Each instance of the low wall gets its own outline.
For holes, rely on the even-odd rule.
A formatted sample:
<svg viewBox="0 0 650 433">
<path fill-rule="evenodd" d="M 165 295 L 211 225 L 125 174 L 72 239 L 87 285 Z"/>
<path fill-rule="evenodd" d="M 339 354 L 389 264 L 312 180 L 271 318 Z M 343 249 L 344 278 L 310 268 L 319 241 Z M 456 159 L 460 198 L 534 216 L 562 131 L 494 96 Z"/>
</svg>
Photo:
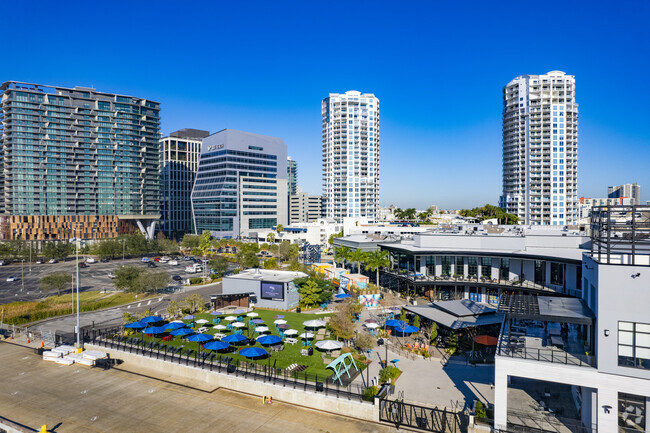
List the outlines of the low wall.
<svg viewBox="0 0 650 433">
<path fill-rule="evenodd" d="M 112 359 L 122 360 L 126 364 L 142 369 L 146 369 L 164 376 L 170 376 L 199 381 L 214 388 L 220 387 L 245 393 L 261 396 L 271 396 L 275 400 L 291 404 L 374 422 L 379 422 L 379 407 L 367 402 L 362 402 L 329 396 L 317 392 L 304 391 L 254 380 L 232 374 L 220 373 L 134 354 L 124 352 L 92 344 L 84 344 L 87 349 L 98 350 L 108 353 Z"/>
</svg>

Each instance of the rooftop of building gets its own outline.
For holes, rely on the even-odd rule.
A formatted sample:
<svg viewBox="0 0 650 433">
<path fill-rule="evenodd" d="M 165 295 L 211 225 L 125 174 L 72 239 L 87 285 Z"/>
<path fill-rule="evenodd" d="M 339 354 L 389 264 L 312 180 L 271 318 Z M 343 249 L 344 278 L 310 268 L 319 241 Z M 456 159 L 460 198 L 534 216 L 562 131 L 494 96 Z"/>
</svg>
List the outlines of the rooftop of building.
<svg viewBox="0 0 650 433">
<path fill-rule="evenodd" d="M 61 86 L 55 86 L 44 84 L 31 83 L 18 81 L 6 81 L 0 85 L 0 91 L 4 91 L 9 89 L 22 90 L 56 95 L 58 90 L 61 90 L 71 92 L 88 92 L 102 95 L 119 96 L 128 98 L 132 98 L 140 100 L 145 100 L 154 103 L 159 104 L 158 102 L 145 98 L 122 94 L 117 93 L 97 91 L 96 89 L 91 87 L 75 86 L 74 88 L 70 88 Z"/>
<path fill-rule="evenodd" d="M 260 269 L 256 268 L 243 271 L 237 274 L 227 276 L 223 279 L 258 280 L 259 281 L 264 280 L 276 282 L 290 282 L 298 278 L 307 277 L 307 273 L 292 271 L 270 270 Z"/>
<path fill-rule="evenodd" d="M 460 329 L 494 324 L 502 322 L 504 316 L 496 314 L 497 308 L 489 304 L 472 301 L 467 299 L 459 300 L 441 301 L 421 306 L 405 306 L 406 310 L 451 329 Z"/>
<path fill-rule="evenodd" d="M 177 131 L 171 132 L 168 137 L 182 138 L 193 139 L 199 140 L 206 137 L 210 135 L 209 131 L 195 129 L 189 128 L 184 128 Z"/>
</svg>

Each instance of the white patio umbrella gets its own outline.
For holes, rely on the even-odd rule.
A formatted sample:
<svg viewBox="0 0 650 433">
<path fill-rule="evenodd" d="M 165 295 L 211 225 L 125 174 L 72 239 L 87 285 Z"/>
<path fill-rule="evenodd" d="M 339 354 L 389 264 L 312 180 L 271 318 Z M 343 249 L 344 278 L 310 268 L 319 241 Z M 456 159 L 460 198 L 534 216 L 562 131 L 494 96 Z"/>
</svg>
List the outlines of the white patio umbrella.
<svg viewBox="0 0 650 433">
<path fill-rule="evenodd" d="M 343 347 L 343 343 L 333 340 L 323 340 L 321 341 L 317 341 L 315 344 L 317 348 L 328 351 L 340 349 Z"/>
<path fill-rule="evenodd" d="M 287 329 L 289 330 L 285 330 L 284 333 L 286 335 L 297 335 L 298 333 L 298 331 L 294 329 Z"/>
<path fill-rule="evenodd" d="M 326 323 L 324 321 L 316 319 L 317 320 L 311 320 L 303 322 L 303 325 L 306 327 L 315 328 L 322 327 L 326 326 Z"/>
<path fill-rule="evenodd" d="M 255 312 L 251 312 L 245 315 L 248 317 L 258 317 L 259 315 L 259 314 Z"/>
<path fill-rule="evenodd" d="M 306 339 L 310 339 L 314 337 L 314 334 L 312 333 L 307 332 L 300 334 L 300 338 Z"/>
<path fill-rule="evenodd" d="M 229 321 L 236 321 L 237 319 L 237 317 L 233 316 L 228 316 L 224 318 L 224 320 Z"/>
<path fill-rule="evenodd" d="M 286 324 L 287 322 L 287 321 L 283 319 L 278 319 L 274 321 L 274 324 L 279 324 L 277 325 Z"/>
<path fill-rule="evenodd" d="M 227 329 L 227 326 L 219 324 L 213 327 L 213 329 L 222 330 Z"/>
<path fill-rule="evenodd" d="M 183 323 L 183 324 L 185 323 L 181 320 L 175 320 L 170 323 Z"/>
<path fill-rule="evenodd" d="M 200 319 L 196 321 L 196 323 L 201 324 L 209 323 L 209 321 L 205 319 Z"/>
<path fill-rule="evenodd" d="M 246 324 L 242 322 L 236 322 L 232 323 L 232 326 L 235 327 L 239 328 L 246 327 Z"/>
<path fill-rule="evenodd" d="M 269 330 L 270 329 L 266 326 L 259 326 L 255 328 L 255 330 L 256 332 L 261 333 L 268 332 Z"/>
<path fill-rule="evenodd" d="M 371 329 L 379 328 L 380 326 L 379 324 L 375 323 L 365 323 L 364 326 Z"/>
</svg>

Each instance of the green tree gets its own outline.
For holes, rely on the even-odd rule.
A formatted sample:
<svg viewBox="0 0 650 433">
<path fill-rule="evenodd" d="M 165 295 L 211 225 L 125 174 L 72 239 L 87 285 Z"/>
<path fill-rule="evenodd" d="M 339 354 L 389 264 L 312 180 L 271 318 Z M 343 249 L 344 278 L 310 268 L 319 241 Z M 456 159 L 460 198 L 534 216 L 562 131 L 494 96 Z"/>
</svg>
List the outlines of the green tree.
<svg viewBox="0 0 650 433">
<path fill-rule="evenodd" d="M 274 232 L 269 232 L 267 236 L 266 235 L 266 240 L 268 243 L 272 243 L 274 242 L 276 237 Z"/>
<path fill-rule="evenodd" d="M 264 269 L 279 269 L 279 267 L 275 258 L 270 258 L 264 261 Z"/>
<path fill-rule="evenodd" d="M 355 340 L 355 344 L 357 348 L 363 352 L 366 352 L 373 349 L 376 343 L 376 338 L 371 335 L 367 332 L 361 332 L 357 334 Z"/>
<path fill-rule="evenodd" d="M 187 306 L 189 314 L 190 313 L 198 312 L 202 311 L 205 304 L 205 302 L 202 296 L 198 294 L 193 294 L 182 300 L 183 304 Z"/>
<path fill-rule="evenodd" d="M 299 288 L 299 292 L 301 296 L 300 304 L 305 307 L 311 307 L 316 306 L 320 304 L 320 294 L 322 290 L 315 281 L 309 280 Z"/>
<path fill-rule="evenodd" d="M 181 306 L 177 301 L 173 300 L 171 300 L 169 304 L 166 308 L 166 310 L 170 317 L 173 318 L 179 316 L 182 311 L 182 307 Z"/>
<path fill-rule="evenodd" d="M 345 246 L 339 246 L 334 249 L 334 254 L 335 260 L 340 263 L 341 263 L 342 267 L 344 267 L 346 262 L 348 261 L 351 253 L 351 249 L 349 247 Z"/>
<path fill-rule="evenodd" d="M 349 257 L 350 262 L 352 262 L 356 263 L 356 267 L 357 273 L 360 273 L 360 266 L 361 262 L 365 260 L 366 254 L 365 252 L 360 249 L 357 249 L 350 252 Z"/>
<path fill-rule="evenodd" d="M 378 249 L 367 253 L 365 261 L 365 269 L 371 271 L 376 271 L 376 283 L 379 287 L 379 269 L 386 267 L 390 265 L 389 255 L 387 251 Z"/>
<path fill-rule="evenodd" d="M 141 272 L 132 283 L 131 291 L 138 293 L 145 293 L 156 292 L 161 289 L 165 288 L 169 285 L 171 280 L 167 271 L 158 271 L 156 272 Z"/>
<path fill-rule="evenodd" d="M 199 236 L 197 235 L 185 234 L 181 242 L 181 246 L 185 249 L 199 248 Z"/>
<path fill-rule="evenodd" d="M 242 265 L 245 267 L 251 268 L 255 268 L 259 267 L 259 259 L 255 253 L 251 251 L 248 251 L 242 254 Z"/>
<path fill-rule="evenodd" d="M 209 265 L 219 277 L 223 276 L 228 269 L 228 262 L 226 258 L 222 256 L 217 257 L 213 258 L 208 262 Z"/>
<path fill-rule="evenodd" d="M 497 219 L 499 224 L 516 224 L 519 222 L 519 218 L 515 215 L 507 213 L 504 209 L 490 204 L 487 204 L 482 207 L 478 207 L 471 209 L 463 209 L 458 212 L 461 216 L 477 218 L 480 222 L 489 219 Z"/>
<path fill-rule="evenodd" d="M 263 251 L 268 251 L 269 249 L 269 244 L 265 242 L 260 245 L 260 250 Z"/>
<path fill-rule="evenodd" d="M 354 337 L 355 326 L 352 322 L 352 316 L 348 307 L 344 304 L 338 306 L 335 314 L 331 318 L 328 327 L 333 334 L 339 338 L 348 339 Z"/>
<path fill-rule="evenodd" d="M 269 247 L 269 252 L 272 254 L 277 256 L 279 252 L 279 245 L 277 244 L 271 244 Z"/>
<path fill-rule="evenodd" d="M 71 287 L 72 282 L 71 275 L 65 272 L 56 272 L 48 275 L 42 278 L 40 283 L 42 291 L 56 291 L 58 296 L 60 296 L 62 290 L 63 290 L 67 287 Z"/>
<path fill-rule="evenodd" d="M 0 242 L 0 259 L 7 260 L 9 260 L 12 256 L 12 249 L 10 244 L 6 242 L 2 242 L 1 244 Z"/>
<path fill-rule="evenodd" d="M 287 241 L 282 241 L 279 245 L 278 253 L 281 260 L 285 261 L 289 261 L 293 259 L 297 259 L 300 249 L 298 245 Z"/>
<path fill-rule="evenodd" d="M 303 265 L 296 259 L 292 259 L 289 263 L 288 268 L 289 271 L 300 271 L 303 269 Z"/>
<path fill-rule="evenodd" d="M 337 238 L 342 237 L 343 235 L 343 231 L 342 231 L 338 233 L 335 233 L 329 236 L 328 243 L 330 246 L 333 245 L 334 239 Z"/>
<path fill-rule="evenodd" d="M 159 249 L 162 253 L 169 254 L 175 254 L 179 252 L 179 247 L 178 243 L 174 240 L 167 239 L 163 238 L 164 239 L 157 240 L 157 242 Z"/>
<path fill-rule="evenodd" d="M 276 228 L 278 234 L 282 232 L 284 230 L 284 226 L 282 224 L 278 224 Z"/>
<path fill-rule="evenodd" d="M 420 319 L 419 315 L 416 314 L 413 321 L 413 326 L 420 328 Z"/>
<path fill-rule="evenodd" d="M 438 329 L 437 324 L 436 322 L 432 322 L 431 330 L 430 341 L 432 343 L 434 343 L 438 336 Z"/>
<path fill-rule="evenodd" d="M 132 266 L 122 266 L 115 271 L 115 277 L 113 281 L 116 288 L 127 291 L 136 291 L 137 287 L 136 282 L 138 278 L 144 271 L 143 269 L 138 267 Z"/>
</svg>

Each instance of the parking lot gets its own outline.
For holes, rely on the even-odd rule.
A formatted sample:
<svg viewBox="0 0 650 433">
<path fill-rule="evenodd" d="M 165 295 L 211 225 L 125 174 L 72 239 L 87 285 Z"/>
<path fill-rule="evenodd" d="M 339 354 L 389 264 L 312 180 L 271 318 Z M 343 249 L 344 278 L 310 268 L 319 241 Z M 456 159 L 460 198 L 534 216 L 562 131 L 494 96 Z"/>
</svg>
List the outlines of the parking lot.
<svg viewBox="0 0 650 433">
<path fill-rule="evenodd" d="M 60 272 L 75 273 L 75 261 L 73 257 L 66 260 L 53 264 L 46 263 L 42 264 L 31 263 L 11 263 L 0 267 L 0 304 L 18 301 L 34 301 L 52 295 L 51 292 L 41 292 L 40 287 L 40 280 L 49 273 Z M 122 265 L 147 266 L 140 258 L 111 260 L 107 263 L 95 262 L 79 270 L 80 282 L 80 291 L 114 289 L 113 283 L 108 275 Z M 146 268 L 151 269 L 168 271 L 172 275 L 179 275 L 184 279 L 202 275 L 198 274 L 185 273 L 185 268 L 191 261 L 178 260 L 178 266 L 173 266 L 166 263 L 156 263 L 156 268 Z M 11 276 L 16 277 L 16 281 L 8 282 L 7 278 Z M 181 283 L 173 280 L 173 286 Z"/>
</svg>

